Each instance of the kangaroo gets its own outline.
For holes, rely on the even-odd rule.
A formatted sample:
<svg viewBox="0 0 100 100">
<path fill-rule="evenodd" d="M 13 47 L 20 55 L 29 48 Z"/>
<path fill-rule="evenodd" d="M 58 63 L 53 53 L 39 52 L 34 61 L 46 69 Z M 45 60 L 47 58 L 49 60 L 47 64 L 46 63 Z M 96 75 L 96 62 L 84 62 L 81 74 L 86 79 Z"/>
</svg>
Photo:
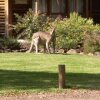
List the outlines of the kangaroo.
<svg viewBox="0 0 100 100">
<path fill-rule="evenodd" d="M 53 44 L 53 53 L 55 53 L 55 37 L 54 32 L 55 28 L 54 28 L 49 32 L 37 32 L 33 34 L 30 48 L 27 52 L 31 52 L 34 44 L 36 51 L 37 54 L 38 52 L 39 43 L 40 44 L 44 44 L 44 47 L 46 47 L 46 48 L 48 52 L 49 54 L 50 52 L 49 45 L 52 40 Z M 44 49 L 45 49 L 45 48 L 44 48 Z"/>
</svg>

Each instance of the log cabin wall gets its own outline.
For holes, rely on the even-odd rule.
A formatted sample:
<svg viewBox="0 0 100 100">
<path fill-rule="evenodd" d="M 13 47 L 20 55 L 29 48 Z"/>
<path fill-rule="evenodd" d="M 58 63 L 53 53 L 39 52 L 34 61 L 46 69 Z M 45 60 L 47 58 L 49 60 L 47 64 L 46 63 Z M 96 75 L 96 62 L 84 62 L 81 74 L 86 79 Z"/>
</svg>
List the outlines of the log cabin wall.
<svg viewBox="0 0 100 100">
<path fill-rule="evenodd" d="M 5 23 L 6 19 L 5 10 L 5 0 L 0 0 L 0 34 L 5 34 Z"/>
</svg>

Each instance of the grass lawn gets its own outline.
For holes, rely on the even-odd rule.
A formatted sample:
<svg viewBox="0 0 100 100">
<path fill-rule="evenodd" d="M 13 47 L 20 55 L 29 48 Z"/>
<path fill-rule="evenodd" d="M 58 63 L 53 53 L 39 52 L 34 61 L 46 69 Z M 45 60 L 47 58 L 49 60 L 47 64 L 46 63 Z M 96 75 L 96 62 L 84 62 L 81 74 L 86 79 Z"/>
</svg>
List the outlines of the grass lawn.
<svg viewBox="0 0 100 100">
<path fill-rule="evenodd" d="M 100 59 L 99 57 L 95 57 L 83 55 L 71 55 L 53 54 L 39 54 L 37 55 L 33 53 L 28 53 L 30 54 L 24 53 L 0 53 L 0 94 L 10 93 L 13 92 L 17 93 L 22 92 L 37 92 L 54 91 L 52 92 L 58 91 L 58 64 L 65 64 L 66 66 L 66 88 L 70 88 L 70 89 L 74 88 L 83 89 L 96 89 L 100 90 Z"/>
</svg>

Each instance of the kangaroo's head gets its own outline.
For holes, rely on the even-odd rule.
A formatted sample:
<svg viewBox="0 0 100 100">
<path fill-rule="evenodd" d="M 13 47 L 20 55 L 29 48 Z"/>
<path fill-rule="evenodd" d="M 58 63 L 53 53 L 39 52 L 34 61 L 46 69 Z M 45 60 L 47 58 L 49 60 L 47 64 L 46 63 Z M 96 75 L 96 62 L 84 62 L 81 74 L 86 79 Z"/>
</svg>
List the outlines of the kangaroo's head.
<svg viewBox="0 0 100 100">
<path fill-rule="evenodd" d="M 50 34 L 52 35 L 54 33 L 55 29 L 55 27 L 51 29 Z"/>
</svg>

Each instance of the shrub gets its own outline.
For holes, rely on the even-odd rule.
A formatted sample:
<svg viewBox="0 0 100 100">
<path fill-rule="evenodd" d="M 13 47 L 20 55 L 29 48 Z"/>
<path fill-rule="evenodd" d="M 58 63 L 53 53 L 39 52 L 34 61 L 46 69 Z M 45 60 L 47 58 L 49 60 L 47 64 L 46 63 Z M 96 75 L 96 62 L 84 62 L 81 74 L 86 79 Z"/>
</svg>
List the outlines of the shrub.
<svg viewBox="0 0 100 100">
<path fill-rule="evenodd" d="M 75 12 L 70 14 L 70 18 L 66 18 L 59 20 L 61 19 L 52 18 L 45 16 L 47 15 L 40 14 L 36 15 L 30 8 L 29 11 L 22 17 L 17 14 L 15 14 L 17 18 L 17 24 L 13 25 L 13 27 L 17 34 L 18 38 L 27 38 L 27 39 L 31 38 L 31 37 L 34 32 L 41 31 L 46 31 L 52 26 L 56 26 L 56 32 L 55 30 L 56 36 L 56 47 L 58 48 L 62 48 L 66 50 L 75 48 L 79 48 L 83 47 L 85 52 L 93 52 L 99 50 L 100 50 L 99 46 L 99 42 L 94 42 L 96 37 L 93 36 L 95 35 L 91 35 L 94 32 L 100 33 L 100 25 L 96 24 L 95 26 L 92 19 L 83 18 L 76 13 Z M 87 34 L 87 33 L 91 33 L 91 34 Z"/>
<path fill-rule="evenodd" d="M 4 38 L 0 38 L 0 45 L 2 45 L 2 48 L 6 49 L 4 50 L 8 49 L 15 50 L 20 49 L 20 45 L 17 41 L 17 40 L 13 38 L 9 38 L 5 37 Z"/>
<path fill-rule="evenodd" d="M 17 19 L 17 23 L 14 25 L 12 25 L 14 30 L 16 31 L 18 39 L 19 38 L 28 38 L 26 39 L 30 38 L 31 38 L 31 37 L 34 32 L 41 31 L 47 31 L 48 27 L 50 27 L 52 22 L 53 22 L 53 18 L 50 18 L 43 14 L 40 14 L 36 15 L 30 8 L 29 11 L 22 17 L 17 14 L 15 14 L 15 15 Z"/>
<path fill-rule="evenodd" d="M 90 32 L 92 33 L 88 32 L 86 33 L 85 33 L 84 46 L 84 52 L 87 53 L 91 53 L 89 52 L 93 53 L 97 51 L 100 51 L 100 33 L 96 32 Z"/>
<path fill-rule="evenodd" d="M 79 48 L 79 47 L 84 45 L 85 50 L 86 49 L 84 44 L 85 42 L 83 41 L 86 41 L 84 37 L 85 37 L 86 34 L 83 33 L 87 32 L 91 32 L 96 31 L 100 32 L 100 25 L 93 25 L 93 20 L 91 19 L 83 18 L 76 13 L 71 13 L 70 16 L 70 18 L 64 18 L 64 19 L 59 21 L 59 23 L 58 21 L 56 25 L 57 27 L 56 31 L 57 39 L 57 47 L 65 49 L 68 49 L 66 50 L 73 48 Z"/>
</svg>

